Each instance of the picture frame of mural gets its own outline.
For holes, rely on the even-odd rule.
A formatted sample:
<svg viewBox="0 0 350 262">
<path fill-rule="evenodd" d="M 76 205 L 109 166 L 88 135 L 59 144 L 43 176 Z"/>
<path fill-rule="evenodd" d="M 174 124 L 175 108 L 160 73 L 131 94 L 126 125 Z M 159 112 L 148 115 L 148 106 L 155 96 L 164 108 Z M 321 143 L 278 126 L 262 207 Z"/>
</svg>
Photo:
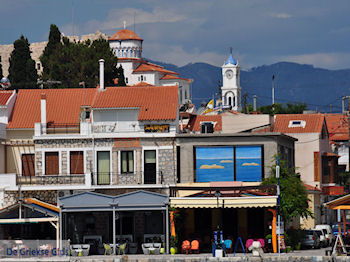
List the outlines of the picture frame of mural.
<svg viewBox="0 0 350 262">
<path fill-rule="evenodd" d="M 254 182 L 262 181 L 263 175 L 263 147 L 259 145 L 257 146 L 199 146 L 194 148 L 195 170 L 195 181 L 198 182 L 233 181 Z"/>
</svg>

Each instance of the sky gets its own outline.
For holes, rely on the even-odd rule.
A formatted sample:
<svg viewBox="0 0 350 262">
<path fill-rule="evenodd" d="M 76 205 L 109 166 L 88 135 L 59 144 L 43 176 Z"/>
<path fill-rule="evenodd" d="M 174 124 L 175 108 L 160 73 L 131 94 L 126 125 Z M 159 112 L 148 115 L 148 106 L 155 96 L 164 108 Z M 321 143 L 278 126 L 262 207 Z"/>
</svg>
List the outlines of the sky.
<svg viewBox="0 0 350 262">
<path fill-rule="evenodd" d="M 26 36 L 31 43 L 47 40 L 50 23 L 56 24 L 65 35 L 80 35 L 100 31 L 111 35 L 117 30 L 122 28 L 125 20 L 128 29 L 134 30 L 144 39 L 143 56 L 149 59 L 183 66 L 189 63 L 204 62 L 221 67 L 232 46 L 233 55 L 239 62 L 243 69 L 285 61 L 307 64 L 330 69 L 341 69 L 350 68 L 350 4 L 349 0 L 223 0 L 179 0 L 175 1 L 165 0 L 0 0 L 0 44 L 10 44 L 22 34 Z"/>
</svg>

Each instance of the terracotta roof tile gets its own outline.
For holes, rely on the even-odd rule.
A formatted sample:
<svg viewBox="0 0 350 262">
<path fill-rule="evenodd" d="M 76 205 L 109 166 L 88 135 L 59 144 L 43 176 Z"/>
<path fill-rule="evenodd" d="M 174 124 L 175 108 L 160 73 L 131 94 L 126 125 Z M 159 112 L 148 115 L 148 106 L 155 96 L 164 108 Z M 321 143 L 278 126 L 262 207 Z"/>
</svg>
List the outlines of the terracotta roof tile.
<svg viewBox="0 0 350 262">
<path fill-rule="evenodd" d="M 171 74 L 167 74 L 165 75 L 160 79 L 163 80 L 167 80 L 176 79 L 180 79 L 185 80 L 189 82 L 192 80 L 185 78 L 184 78 L 174 75 Z"/>
<path fill-rule="evenodd" d="M 137 87 L 150 86 L 154 86 L 150 84 L 145 82 L 140 82 L 134 85 L 131 85 Z"/>
<path fill-rule="evenodd" d="M 160 66 L 146 62 L 141 64 L 133 71 L 133 73 L 138 72 L 145 72 L 156 71 L 161 72 L 167 74 L 173 74 L 178 75 L 178 73 L 168 70 Z"/>
<path fill-rule="evenodd" d="M 133 87 L 109 87 L 104 91 L 98 92 L 92 106 L 94 108 L 114 108 L 127 107 L 131 108 L 135 107 L 140 108 L 138 119 L 141 120 L 171 120 L 176 119 L 178 108 L 178 90 L 177 86 L 149 86 L 137 88 Z"/>
<path fill-rule="evenodd" d="M 96 93 L 96 89 L 77 89 L 72 88 L 68 89 L 26 89 L 19 90 L 16 101 L 10 121 L 7 128 L 34 128 L 34 123 L 40 122 L 40 101 L 42 93 L 46 95 L 47 105 L 47 122 L 60 123 L 78 123 L 79 119 L 80 107 L 83 105 L 87 105 L 91 104 L 93 97 Z"/>
<path fill-rule="evenodd" d="M 9 99 L 14 93 L 16 91 L 0 91 L 0 106 L 2 106 L 6 105 Z"/>
<path fill-rule="evenodd" d="M 197 132 L 201 130 L 201 122 L 216 122 L 216 124 L 214 126 L 214 130 L 215 132 L 223 130 L 222 129 L 222 117 L 219 115 L 192 115 L 187 126 L 189 130 Z"/>
<path fill-rule="evenodd" d="M 321 133 L 324 122 L 325 122 L 323 114 L 277 114 L 275 117 L 274 127 L 273 128 L 273 132 L 290 133 Z M 291 121 L 305 121 L 305 126 L 303 127 L 289 127 Z"/>
<path fill-rule="evenodd" d="M 142 41 L 143 39 L 138 36 L 134 31 L 127 29 L 124 29 L 117 31 L 115 34 L 108 38 L 110 39 L 107 40 L 138 40 Z"/>
<path fill-rule="evenodd" d="M 338 141 L 349 140 L 349 129 L 348 118 L 346 115 L 340 114 L 325 114 L 325 116 L 327 127 L 329 132 L 329 136 L 331 141 Z"/>
</svg>

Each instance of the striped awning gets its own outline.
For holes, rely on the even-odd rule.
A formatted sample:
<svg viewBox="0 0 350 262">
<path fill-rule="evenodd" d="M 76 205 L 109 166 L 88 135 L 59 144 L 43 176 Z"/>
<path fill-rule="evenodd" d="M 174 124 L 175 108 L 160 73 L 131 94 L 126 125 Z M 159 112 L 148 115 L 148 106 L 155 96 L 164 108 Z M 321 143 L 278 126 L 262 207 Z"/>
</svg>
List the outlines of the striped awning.
<svg viewBox="0 0 350 262">
<path fill-rule="evenodd" d="M 217 198 L 213 197 L 174 197 L 170 198 L 170 206 L 174 208 L 252 208 L 275 207 L 277 204 L 277 196 L 256 196 L 252 197 L 221 197 Z"/>
</svg>

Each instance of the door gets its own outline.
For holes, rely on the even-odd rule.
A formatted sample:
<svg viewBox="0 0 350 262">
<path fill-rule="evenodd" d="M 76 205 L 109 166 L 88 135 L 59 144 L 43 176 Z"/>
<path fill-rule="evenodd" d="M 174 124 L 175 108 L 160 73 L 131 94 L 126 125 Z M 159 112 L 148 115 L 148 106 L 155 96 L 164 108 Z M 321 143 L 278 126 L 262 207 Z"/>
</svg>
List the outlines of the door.
<svg viewBox="0 0 350 262">
<path fill-rule="evenodd" d="M 145 150 L 144 153 L 144 184 L 156 184 L 156 150 Z"/>
<path fill-rule="evenodd" d="M 97 184 L 99 185 L 103 185 L 110 184 L 110 152 L 108 151 L 100 151 L 98 152 L 97 153 L 97 158 L 98 162 L 97 163 Z"/>
<path fill-rule="evenodd" d="M 59 173 L 59 153 L 57 152 L 46 152 L 45 155 L 45 174 L 48 175 L 58 175 Z"/>
<path fill-rule="evenodd" d="M 34 154 L 22 154 L 22 176 L 33 176 L 35 175 L 34 158 Z"/>
<path fill-rule="evenodd" d="M 70 174 L 84 174 L 84 161 L 83 157 L 84 155 L 83 151 L 71 151 L 70 154 Z"/>
</svg>

